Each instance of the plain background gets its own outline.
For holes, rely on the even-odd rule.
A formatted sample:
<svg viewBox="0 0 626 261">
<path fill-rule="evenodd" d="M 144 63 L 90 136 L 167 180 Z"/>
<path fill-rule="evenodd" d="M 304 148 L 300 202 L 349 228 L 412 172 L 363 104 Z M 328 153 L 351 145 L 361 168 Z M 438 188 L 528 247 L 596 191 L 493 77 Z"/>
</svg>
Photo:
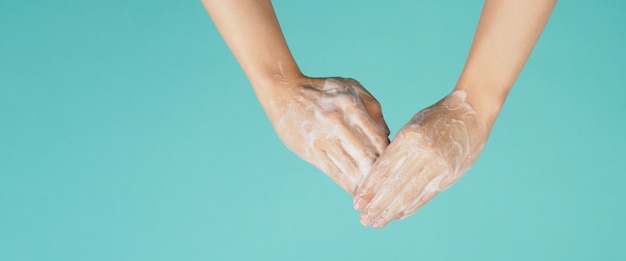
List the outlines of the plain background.
<svg viewBox="0 0 626 261">
<path fill-rule="evenodd" d="M 199 1 L 81 1 L 1 0 L 0 5 L 0 260 L 493 260 L 626 260 L 626 174 L 624 170 L 626 139 L 626 1 L 560 1 L 537 46 L 510 95 L 481 158 L 459 182 L 409 218 L 379 230 L 360 226 L 350 197 L 321 172 L 296 157 L 278 139 L 260 107 L 245 76 Z M 479 1 L 321 1 L 286 0 L 273 2 L 288 41 L 301 68 L 307 75 L 355 77 L 380 100 L 393 134 L 416 112 L 438 100 L 452 89 L 464 63 L 483 2 Z"/>
</svg>

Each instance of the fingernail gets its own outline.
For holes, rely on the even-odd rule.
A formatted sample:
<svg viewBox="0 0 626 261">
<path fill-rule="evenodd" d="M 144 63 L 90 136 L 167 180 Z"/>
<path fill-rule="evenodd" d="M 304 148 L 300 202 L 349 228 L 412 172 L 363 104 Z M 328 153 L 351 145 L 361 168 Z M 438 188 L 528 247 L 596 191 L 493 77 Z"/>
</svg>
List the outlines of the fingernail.
<svg viewBox="0 0 626 261">
<path fill-rule="evenodd" d="M 372 226 L 375 228 L 382 228 L 386 223 L 385 219 L 382 218 L 378 218 L 373 224 Z"/>
<path fill-rule="evenodd" d="M 356 210 L 362 210 L 365 206 L 367 202 L 362 198 L 359 197 L 354 200 L 353 205 Z"/>
<path fill-rule="evenodd" d="M 367 226 L 371 225 L 372 221 L 373 218 L 370 216 L 366 214 L 365 214 L 361 216 L 360 221 L 363 224 L 361 225 Z"/>
</svg>

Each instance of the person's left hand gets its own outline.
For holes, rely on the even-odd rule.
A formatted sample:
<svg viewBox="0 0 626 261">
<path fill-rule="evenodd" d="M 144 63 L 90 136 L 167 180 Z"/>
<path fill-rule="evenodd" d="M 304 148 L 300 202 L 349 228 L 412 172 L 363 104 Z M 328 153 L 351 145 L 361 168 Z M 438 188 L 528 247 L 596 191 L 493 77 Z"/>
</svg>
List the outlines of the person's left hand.
<svg viewBox="0 0 626 261">
<path fill-rule="evenodd" d="M 440 192 L 451 185 L 460 178 L 462 174 L 468 170 L 478 157 L 488 138 L 488 128 L 478 120 L 476 111 L 466 101 L 466 93 L 462 91 L 455 91 L 437 103 L 417 113 L 399 132 L 387 148 L 375 163 L 370 174 L 359 186 L 355 195 L 354 206 L 356 210 L 363 210 L 361 217 L 361 223 L 367 226 L 371 225 L 376 228 L 381 228 L 394 219 L 401 219 L 410 215 Z"/>
</svg>

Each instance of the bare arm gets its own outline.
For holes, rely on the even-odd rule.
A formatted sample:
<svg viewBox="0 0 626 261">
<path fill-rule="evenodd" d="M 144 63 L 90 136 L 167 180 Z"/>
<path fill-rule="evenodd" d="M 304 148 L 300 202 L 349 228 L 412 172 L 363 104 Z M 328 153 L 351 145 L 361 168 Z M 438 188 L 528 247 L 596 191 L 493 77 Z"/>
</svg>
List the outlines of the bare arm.
<svg viewBox="0 0 626 261">
<path fill-rule="evenodd" d="M 270 1 L 266 0 L 204 0 L 203 2 L 212 19 L 249 79 L 260 102 L 278 135 L 288 148 L 305 160 L 323 171 L 348 192 L 353 194 L 358 184 L 369 172 L 374 162 L 387 146 L 389 131 L 383 119 L 380 105 L 368 91 L 355 80 L 343 78 L 311 78 L 302 74 L 289 50 Z"/>
<path fill-rule="evenodd" d="M 220 33 L 235 56 L 247 76 L 265 108 L 264 99 L 270 90 L 262 87 L 282 82 L 302 80 L 304 76 L 298 67 L 287 45 L 270 0 L 203 0 L 203 4 L 214 22 Z"/>
<path fill-rule="evenodd" d="M 466 90 L 468 94 L 468 101 L 479 113 L 483 121 L 489 125 L 493 124 L 509 92 L 531 53 L 556 4 L 556 0 L 486 0 L 483 9 L 467 61 L 455 89 L 460 90 Z"/>
<path fill-rule="evenodd" d="M 360 221 L 365 225 L 371 225 L 378 228 L 382 227 L 392 220 L 405 218 L 413 213 L 439 193 L 453 184 L 468 170 L 478 157 L 486 143 L 490 132 L 504 101 L 531 52 L 548 19 L 555 4 L 556 0 L 486 0 L 466 65 L 453 92 L 435 104 L 417 113 L 400 131 L 375 164 L 371 173 L 360 186 L 355 197 L 354 205 L 357 210 L 363 210 Z"/>
</svg>

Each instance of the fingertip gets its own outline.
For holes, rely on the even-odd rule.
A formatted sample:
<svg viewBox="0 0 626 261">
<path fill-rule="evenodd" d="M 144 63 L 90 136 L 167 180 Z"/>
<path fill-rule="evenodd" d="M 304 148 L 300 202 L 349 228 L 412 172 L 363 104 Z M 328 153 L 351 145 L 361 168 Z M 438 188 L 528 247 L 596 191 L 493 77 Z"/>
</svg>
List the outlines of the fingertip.
<svg viewBox="0 0 626 261">
<path fill-rule="evenodd" d="M 377 220 L 373 222 L 372 227 L 373 227 L 378 229 L 383 227 L 389 222 L 384 219 L 385 218 L 379 217 L 381 218 L 375 219 Z"/>
<path fill-rule="evenodd" d="M 373 217 L 369 215 L 364 212 L 360 217 L 360 223 L 365 226 L 369 226 L 371 225 L 373 221 Z"/>
</svg>

